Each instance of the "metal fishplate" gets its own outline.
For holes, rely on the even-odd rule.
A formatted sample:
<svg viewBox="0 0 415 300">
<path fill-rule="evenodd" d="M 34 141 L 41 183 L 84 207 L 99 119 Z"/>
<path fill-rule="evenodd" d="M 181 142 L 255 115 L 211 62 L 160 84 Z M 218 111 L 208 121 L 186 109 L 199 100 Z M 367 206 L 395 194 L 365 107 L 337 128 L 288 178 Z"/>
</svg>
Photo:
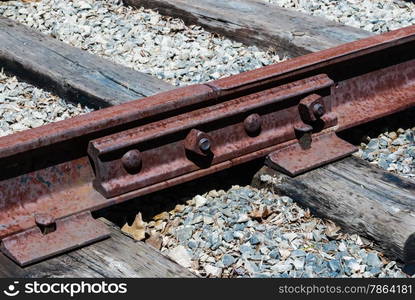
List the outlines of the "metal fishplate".
<svg viewBox="0 0 415 300">
<path fill-rule="evenodd" d="M 114 197 L 135 190 L 162 182 L 203 168 L 207 168 L 245 155 L 249 155 L 275 145 L 282 145 L 280 149 L 293 149 L 293 143 L 304 146 L 305 137 L 310 144 L 312 137 L 324 130 L 325 141 L 335 139 L 337 143 L 330 142 L 330 146 L 336 146 L 336 151 L 326 152 L 327 156 L 322 158 L 317 155 L 308 155 L 308 160 L 301 169 L 297 166 L 295 173 L 322 164 L 321 159 L 326 163 L 347 155 L 357 149 L 345 142 L 339 143 L 331 128 L 337 124 L 337 118 L 331 110 L 330 92 L 333 82 L 327 75 L 321 74 L 258 92 L 246 95 L 221 103 L 187 113 L 93 140 L 89 144 L 88 153 L 94 163 L 95 174 L 94 187 L 107 198 Z M 325 147 L 322 143 L 323 139 L 318 137 L 319 143 L 313 143 L 313 147 L 308 146 L 308 152 L 319 152 L 319 145 Z M 294 161 L 303 155 L 304 150 L 298 153 L 299 157 L 291 157 Z M 292 141 L 288 147 L 283 144 Z M 273 164 L 279 164 L 276 159 Z"/>
</svg>

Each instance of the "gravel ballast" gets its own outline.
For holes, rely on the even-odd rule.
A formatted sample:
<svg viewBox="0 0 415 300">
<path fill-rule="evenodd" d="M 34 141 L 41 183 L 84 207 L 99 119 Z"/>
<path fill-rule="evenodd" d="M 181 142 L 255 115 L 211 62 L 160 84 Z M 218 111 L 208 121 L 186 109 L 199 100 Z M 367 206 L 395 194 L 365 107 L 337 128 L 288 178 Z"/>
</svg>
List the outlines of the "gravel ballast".
<svg viewBox="0 0 415 300">
<path fill-rule="evenodd" d="M 351 26 L 359 28 L 379 34 L 392 30 L 412 25 L 415 25 L 415 3 L 410 1 L 394 0 L 377 0 L 379 1 L 367 0 L 363 1 L 359 0 L 262 0 L 285 8 L 293 9 L 304 13 L 322 17 Z M 415 157 L 414 128 L 399 129 L 397 132 L 384 132 L 378 137 L 374 137 L 369 141 L 360 145 L 359 151 L 356 155 L 386 170 L 408 178 L 415 178 Z"/>
<path fill-rule="evenodd" d="M 374 138 L 367 138 L 369 139 L 368 143 L 362 143 L 359 150 L 356 154 L 357 156 L 366 160 L 373 164 L 374 164 L 385 170 L 395 173 L 407 178 L 415 179 L 415 127 L 404 130 L 401 128 L 396 131 L 385 132 Z"/>
<path fill-rule="evenodd" d="M 129 229 L 129 234 L 137 233 L 136 237 L 142 238 L 182 265 L 202 276 L 209 277 L 405 277 L 396 264 L 382 257 L 381 253 L 374 251 L 371 244 L 358 236 L 343 234 L 335 224 L 315 217 L 288 198 L 276 195 L 267 190 L 236 186 L 227 191 L 220 190 L 197 196 L 170 212 L 161 213 L 147 224 L 138 217 L 136 226 Z M 155 76 L 176 85 L 184 85 L 209 81 L 281 61 L 280 57 L 273 52 L 263 52 L 254 47 L 246 47 L 241 44 L 210 33 L 197 26 L 185 26 L 181 20 L 164 17 L 151 10 L 126 8 L 118 0 L 100 1 L 85 0 L 75 1 L 44 0 L 39 2 L 24 3 L 17 1 L 0 2 L 0 15 L 11 18 L 67 43 L 126 66 Z M 89 109 L 67 104 L 57 97 L 3 74 L 0 80 L 0 106 L 2 116 L 1 135 L 59 120 L 89 111 Z M 356 5 L 363 11 L 358 26 L 346 23 L 354 19 L 353 8 L 342 17 L 328 10 L 324 16 L 347 24 L 380 33 L 395 28 L 395 22 L 404 25 L 406 21 L 393 21 L 388 25 L 363 21 L 373 16 L 364 10 L 368 1 Z M 397 138 L 392 138 L 386 147 L 391 155 L 403 148 L 403 157 L 390 162 L 387 170 L 404 173 L 409 177 L 413 169 L 394 167 L 396 161 L 413 164 L 414 158 L 410 140 L 394 145 L 405 132 L 397 132 Z M 359 153 L 364 159 L 381 157 L 383 146 L 378 146 L 379 153 L 367 152 L 375 146 L 363 145 Z M 301 3 L 318 3 L 322 6 L 331 7 L 333 3 L 346 3 L 346 1 L 301 1 Z M 383 13 L 390 14 L 385 4 Z M 407 16 L 402 13 L 399 20 L 404 20 Z M 24 119 L 35 120 L 28 123 Z"/>
<path fill-rule="evenodd" d="M 71 1 L 51 0 L 23 3 L 19 1 L 0 2 L 0 15 L 16 20 L 45 34 L 51 35 L 64 42 L 103 57 L 120 64 L 157 77 L 176 85 L 182 85 L 205 82 L 250 70 L 281 61 L 280 57 L 274 53 L 261 51 L 254 47 L 246 47 L 241 44 L 208 32 L 197 26 L 187 26 L 179 19 L 164 17 L 154 11 L 145 9 L 135 9 L 123 6 L 122 2 L 118 0 L 108 0 L 104 1 L 92 0 Z"/>
<path fill-rule="evenodd" d="M 251 187 L 233 186 L 229 191 L 213 190 L 205 194 L 196 196 L 184 204 L 179 204 L 171 211 L 158 214 L 150 222 L 145 223 L 139 218 L 136 224 L 143 238 L 146 231 L 148 242 L 179 263 L 201 276 L 212 277 L 405 277 L 395 263 L 386 259 L 378 252 L 373 250 L 371 244 L 357 235 L 344 234 L 334 223 L 314 217 L 309 211 L 302 208 L 287 197 L 275 195 L 266 189 L 259 190 Z"/>
<path fill-rule="evenodd" d="M 415 24 L 415 3 L 410 1 L 396 0 L 313 0 L 262 0 L 286 8 L 293 9 L 308 14 L 318 16 L 337 22 L 354 27 L 377 33 L 381 33 Z"/>
<path fill-rule="evenodd" d="M 67 103 L 60 98 L 48 92 L 44 91 L 24 82 L 20 81 L 15 77 L 8 76 L 0 70 L 0 136 L 5 136 L 20 131 L 40 126 L 45 124 L 62 120 L 78 115 L 92 111 L 92 109 L 78 105 Z"/>
</svg>

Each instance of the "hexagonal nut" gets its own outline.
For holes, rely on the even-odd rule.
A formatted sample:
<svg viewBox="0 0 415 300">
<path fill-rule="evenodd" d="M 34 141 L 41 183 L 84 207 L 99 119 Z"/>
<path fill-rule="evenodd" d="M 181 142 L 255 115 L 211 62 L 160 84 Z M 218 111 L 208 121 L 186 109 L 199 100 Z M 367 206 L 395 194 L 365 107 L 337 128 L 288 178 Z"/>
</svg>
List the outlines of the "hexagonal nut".
<svg viewBox="0 0 415 300">
<path fill-rule="evenodd" d="M 201 131 L 196 129 L 192 129 L 189 133 L 184 141 L 184 146 L 186 150 L 202 156 L 207 156 L 211 151 L 213 144 L 212 146 L 212 141 L 211 137 L 207 134 Z"/>
<path fill-rule="evenodd" d="M 301 100 L 298 107 L 301 118 L 305 123 L 312 123 L 321 118 L 326 112 L 323 99 L 320 95 L 314 94 L 312 94 Z"/>
</svg>

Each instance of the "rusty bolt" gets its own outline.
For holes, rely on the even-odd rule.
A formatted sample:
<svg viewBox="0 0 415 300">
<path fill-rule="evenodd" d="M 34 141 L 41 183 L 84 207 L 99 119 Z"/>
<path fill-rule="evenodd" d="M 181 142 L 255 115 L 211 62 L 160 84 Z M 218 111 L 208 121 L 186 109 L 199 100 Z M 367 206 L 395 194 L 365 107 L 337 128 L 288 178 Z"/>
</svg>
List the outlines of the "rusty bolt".
<svg viewBox="0 0 415 300">
<path fill-rule="evenodd" d="M 309 125 L 302 123 L 301 123 L 294 126 L 294 130 L 296 134 L 300 134 L 300 135 L 312 133 L 313 127 Z"/>
<path fill-rule="evenodd" d="M 313 112 L 316 118 L 321 118 L 325 113 L 325 109 L 324 107 L 321 103 L 317 103 L 313 105 Z"/>
<path fill-rule="evenodd" d="M 122 158 L 121 157 L 122 164 L 125 170 L 130 174 L 134 174 L 139 172 L 141 168 L 142 164 L 142 156 L 140 151 L 135 149 L 131 150 L 130 150 L 124 154 Z"/>
<path fill-rule="evenodd" d="M 248 116 L 244 121 L 244 127 L 247 133 L 252 135 L 254 134 L 258 134 L 261 128 L 262 124 L 262 120 L 261 116 L 255 113 Z"/>
<path fill-rule="evenodd" d="M 49 226 L 55 223 L 55 221 L 54 217 L 48 214 L 44 213 L 39 213 L 35 214 L 35 221 L 38 226 Z"/>
<path fill-rule="evenodd" d="M 313 127 L 307 124 L 301 123 L 294 126 L 294 131 L 300 145 L 302 149 L 308 149 L 311 147 L 312 139 L 312 135 Z"/>
<path fill-rule="evenodd" d="M 325 110 L 323 98 L 319 95 L 315 94 L 311 94 L 305 98 L 300 101 L 298 109 L 301 117 L 302 121 L 308 124 L 312 123 L 321 118 L 326 112 Z"/>
<path fill-rule="evenodd" d="M 208 138 L 201 138 L 198 143 L 199 147 L 200 150 L 204 152 L 205 152 L 209 151 L 211 146 L 210 141 Z"/>
<path fill-rule="evenodd" d="M 184 141 L 184 146 L 186 150 L 194 153 L 201 156 L 206 156 L 210 153 L 212 146 L 212 140 L 209 135 L 201 131 L 196 129 L 192 129 L 189 133 Z"/>
<path fill-rule="evenodd" d="M 55 218 L 51 215 L 46 213 L 38 213 L 34 215 L 35 219 L 35 222 L 43 234 L 47 234 L 56 230 L 56 222 Z"/>
</svg>

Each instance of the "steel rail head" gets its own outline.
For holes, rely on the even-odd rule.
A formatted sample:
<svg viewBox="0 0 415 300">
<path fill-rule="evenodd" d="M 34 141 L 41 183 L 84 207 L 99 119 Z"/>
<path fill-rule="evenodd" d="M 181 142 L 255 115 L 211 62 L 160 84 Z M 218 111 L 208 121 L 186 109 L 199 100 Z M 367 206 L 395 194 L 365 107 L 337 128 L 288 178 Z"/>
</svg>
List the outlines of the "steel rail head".
<svg viewBox="0 0 415 300">
<path fill-rule="evenodd" d="M 62 240 L 57 234 L 70 237 L 71 222 L 82 219 L 89 234 L 74 235 L 73 243 L 84 244 L 107 236 L 105 232 L 97 229 L 87 212 L 95 210 L 215 172 L 257 158 L 268 156 L 267 163 L 293 176 L 355 152 L 355 147 L 337 138 L 336 132 L 415 106 L 415 25 L 381 35 L 289 60 L 285 62 L 211 82 L 182 88 L 0 138 L 0 165 L 3 171 L 0 175 L 0 238 L 3 242 L 3 251 L 20 264 L 27 264 L 71 248 L 70 238 Z M 46 240 L 50 249 L 33 246 Z M 28 251 L 32 247 L 38 254 Z"/>
</svg>

